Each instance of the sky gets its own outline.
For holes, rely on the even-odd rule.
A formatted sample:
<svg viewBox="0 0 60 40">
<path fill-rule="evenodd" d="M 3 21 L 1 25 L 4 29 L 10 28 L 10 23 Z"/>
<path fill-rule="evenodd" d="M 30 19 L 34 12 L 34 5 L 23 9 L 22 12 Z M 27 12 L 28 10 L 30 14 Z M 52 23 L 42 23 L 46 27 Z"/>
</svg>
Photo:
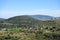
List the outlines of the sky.
<svg viewBox="0 0 60 40">
<path fill-rule="evenodd" d="M 60 15 L 60 0 L 0 0 L 0 18 L 9 18 L 14 16 L 23 15 L 48 15 L 56 17 L 59 17 Z"/>
</svg>

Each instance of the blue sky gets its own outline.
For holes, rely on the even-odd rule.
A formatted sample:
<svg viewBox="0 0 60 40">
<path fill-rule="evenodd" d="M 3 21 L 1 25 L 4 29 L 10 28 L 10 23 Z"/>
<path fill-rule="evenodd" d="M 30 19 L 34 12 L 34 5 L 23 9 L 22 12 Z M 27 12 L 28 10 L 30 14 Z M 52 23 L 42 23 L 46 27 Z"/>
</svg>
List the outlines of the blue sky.
<svg viewBox="0 0 60 40">
<path fill-rule="evenodd" d="M 7 18 L 19 15 L 45 15 L 56 16 L 54 17 L 58 16 L 56 17 L 60 16 L 60 0 L 0 0 L 0 18 Z"/>
</svg>

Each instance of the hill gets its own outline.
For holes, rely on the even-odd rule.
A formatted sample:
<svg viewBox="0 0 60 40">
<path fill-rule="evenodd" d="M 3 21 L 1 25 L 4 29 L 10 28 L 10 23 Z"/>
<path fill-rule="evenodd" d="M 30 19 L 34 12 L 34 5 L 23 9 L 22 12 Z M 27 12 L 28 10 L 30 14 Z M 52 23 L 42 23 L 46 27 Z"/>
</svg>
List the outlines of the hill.
<svg viewBox="0 0 60 40">
<path fill-rule="evenodd" d="M 29 26 L 32 26 L 33 25 L 33 26 L 37 26 L 38 25 L 38 26 L 42 26 L 45 25 L 46 26 L 48 25 L 48 26 L 55 26 L 56 24 L 59 24 L 60 21 L 57 19 L 56 20 L 51 19 L 54 17 L 51 17 L 51 16 L 44 16 L 44 15 L 23 15 L 23 16 L 15 16 L 15 17 L 12 17 L 4 20 L 6 20 L 0 21 L 1 26 L 2 24 L 6 24 L 4 26 L 7 26 L 8 25 L 8 28 L 9 26 L 13 26 L 14 27 L 15 26 L 16 27 L 17 26 L 17 27 L 21 27 L 21 26 L 28 26 L 29 25 Z M 45 21 L 42 21 L 44 19 Z M 39 17 L 39 20 L 38 20 Z M 40 19 L 42 19 L 40 20 Z M 44 17 L 45 17 L 45 18 Z M 46 21 L 47 20 L 47 21 Z M 9 24 L 9 25 L 8 24 Z"/>
<path fill-rule="evenodd" d="M 3 25 L 3 29 L 5 26 L 6 28 L 15 27 L 23 27 L 34 26 L 38 24 L 39 22 L 43 22 L 41 21 L 28 16 L 24 15 L 22 16 L 16 16 L 5 20 L 1 22 L 0 23 L 2 27 Z"/>
<path fill-rule="evenodd" d="M 0 21 L 5 20 L 4 18 L 0 18 Z"/>
<path fill-rule="evenodd" d="M 44 15 L 31 15 L 29 16 L 39 20 L 51 20 L 53 17 L 52 16 Z"/>
<path fill-rule="evenodd" d="M 55 17 L 56 19 L 60 19 L 60 17 Z"/>
<path fill-rule="evenodd" d="M 23 16 L 15 16 L 15 17 L 11 17 L 12 18 L 6 19 L 4 21 L 0 21 L 0 28 L 5 28 L 6 27 L 6 28 L 14 28 L 14 27 L 33 27 L 34 28 L 35 27 L 36 28 L 36 27 L 43 27 L 44 26 L 44 27 L 46 26 L 47 27 L 47 26 L 50 27 L 51 26 L 51 27 L 56 27 L 56 24 L 59 24 L 60 21 L 57 20 L 57 21 L 52 19 L 50 20 L 47 20 L 47 21 L 38 20 L 39 19 L 33 18 L 32 16 L 29 16 L 29 15 L 23 15 Z M 47 17 L 47 18 L 53 18 L 49 16 L 46 16 L 45 18 Z M 36 15 L 36 17 L 40 17 L 40 15 Z M 57 25 L 58 27 L 59 25 Z M 35 17 L 35 16 L 34 16 Z M 42 16 L 41 16 L 42 17 Z M 43 16 L 44 17 L 44 16 Z"/>
<path fill-rule="evenodd" d="M 60 20 L 56 19 L 53 20 L 52 18 L 51 20 L 45 20 L 46 21 L 39 20 L 28 15 L 23 15 L 23 16 L 15 16 L 15 17 L 12 17 L 4 20 L 6 20 L 0 21 L 0 35 L 1 35 L 0 38 L 1 40 L 59 40 L 60 39 Z M 3 36 L 2 35 L 3 35 Z M 3 38 L 2 38 L 3 37 Z M 32 38 L 33 37 L 33 38 Z"/>
</svg>

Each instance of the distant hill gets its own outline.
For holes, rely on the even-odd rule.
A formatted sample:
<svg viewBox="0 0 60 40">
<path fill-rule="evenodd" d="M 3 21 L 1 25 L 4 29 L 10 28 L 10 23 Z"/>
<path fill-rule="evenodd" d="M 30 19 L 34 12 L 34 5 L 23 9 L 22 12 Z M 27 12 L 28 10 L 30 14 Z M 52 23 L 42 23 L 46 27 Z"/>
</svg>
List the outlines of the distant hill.
<svg viewBox="0 0 60 40">
<path fill-rule="evenodd" d="M 56 19 L 60 19 L 60 17 L 55 17 Z"/>
<path fill-rule="evenodd" d="M 31 15 L 29 16 L 39 20 L 51 20 L 53 17 L 52 16 L 42 15 Z"/>
<path fill-rule="evenodd" d="M 4 18 L 0 18 L 0 21 L 5 20 Z"/>
<path fill-rule="evenodd" d="M 20 27 L 30 27 L 34 26 L 38 27 L 36 26 L 42 27 L 43 25 L 46 26 L 50 27 L 51 26 L 56 26 L 57 23 L 57 26 L 60 26 L 59 23 L 60 25 L 60 21 L 58 19 L 54 20 L 50 18 L 54 18 L 53 17 L 44 15 L 23 15 L 21 16 L 16 16 L 6 19 L 2 21 L 0 21 L 0 27 L 2 28 L 6 27 L 7 28 Z M 41 21 L 43 20 L 48 20 L 46 21 Z M 38 19 L 39 19 L 39 20 L 38 21 Z M 40 19 L 41 19 L 41 20 L 40 21 Z"/>
<path fill-rule="evenodd" d="M 26 15 L 22 15 L 24 16 L 17 16 L 9 18 L 1 22 L 0 23 L 0 27 L 2 28 L 6 28 L 4 27 L 8 28 L 19 27 L 30 27 L 35 26 L 43 21 L 38 20 Z"/>
<path fill-rule="evenodd" d="M 35 21 L 39 21 L 38 20 L 29 16 L 25 15 L 21 16 L 16 16 L 5 20 L 10 22 L 13 23 L 22 23 L 20 22 L 24 23 L 22 22 L 27 23 L 25 22 L 30 23 Z"/>
</svg>

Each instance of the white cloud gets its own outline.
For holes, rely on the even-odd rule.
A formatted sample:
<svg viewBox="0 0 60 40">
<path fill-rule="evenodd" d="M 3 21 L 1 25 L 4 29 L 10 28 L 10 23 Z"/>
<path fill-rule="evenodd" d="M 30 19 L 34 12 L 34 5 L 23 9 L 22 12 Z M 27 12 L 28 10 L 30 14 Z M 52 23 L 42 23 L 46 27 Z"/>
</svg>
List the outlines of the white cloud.
<svg viewBox="0 0 60 40">
<path fill-rule="evenodd" d="M 4 10 L 6 11 L 0 11 L 0 17 L 5 18 L 7 18 L 19 15 L 37 15 L 35 14 L 40 15 L 45 15 L 56 16 L 60 16 L 60 10 L 51 10 L 45 9 L 47 10 L 31 10 L 19 11 L 10 11 Z"/>
</svg>

